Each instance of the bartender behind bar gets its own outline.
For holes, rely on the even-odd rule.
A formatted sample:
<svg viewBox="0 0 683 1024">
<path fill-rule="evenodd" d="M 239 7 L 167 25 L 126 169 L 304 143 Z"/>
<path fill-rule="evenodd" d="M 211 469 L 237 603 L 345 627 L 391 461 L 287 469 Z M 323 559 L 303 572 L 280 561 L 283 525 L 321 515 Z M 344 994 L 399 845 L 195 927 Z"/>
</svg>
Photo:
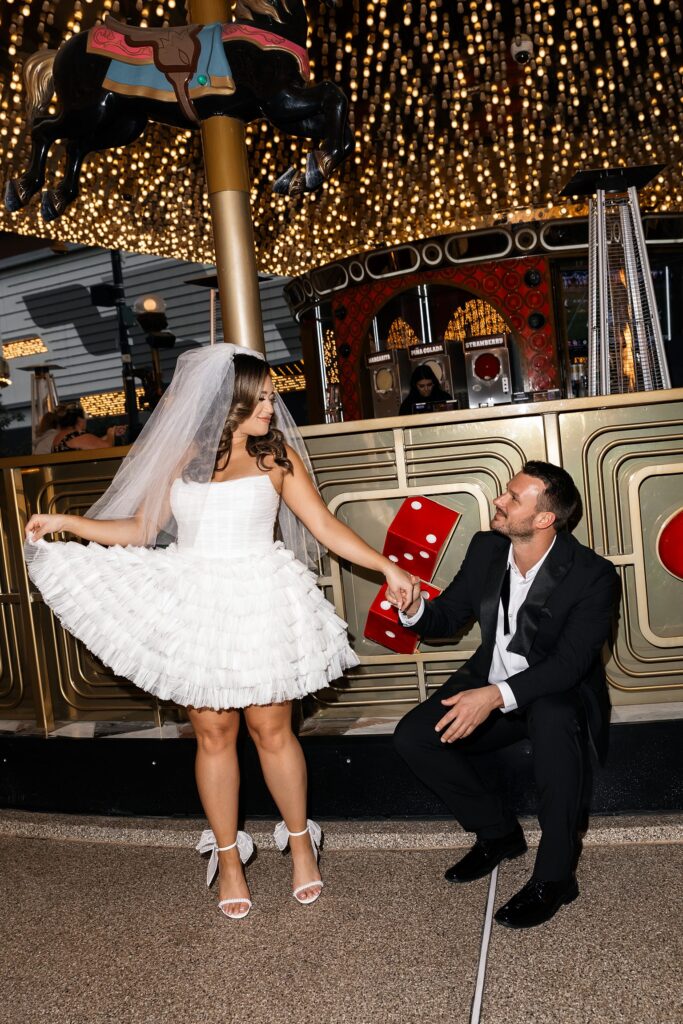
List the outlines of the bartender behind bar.
<svg viewBox="0 0 683 1024">
<path fill-rule="evenodd" d="M 447 391 L 443 389 L 436 375 L 429 365 L 422 363 L 416 367 L 411 376 L 409 393 L 403 400 L 400 406 L 399 415 L 407 415 L 415 413 L 439 411 L 458 406 Z"/>
</svg>

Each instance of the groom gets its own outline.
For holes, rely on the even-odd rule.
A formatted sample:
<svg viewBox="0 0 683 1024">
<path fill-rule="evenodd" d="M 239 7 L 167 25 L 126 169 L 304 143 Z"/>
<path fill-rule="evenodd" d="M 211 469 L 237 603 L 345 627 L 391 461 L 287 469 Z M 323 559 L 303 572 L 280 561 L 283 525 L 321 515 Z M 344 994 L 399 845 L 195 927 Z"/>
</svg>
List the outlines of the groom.
<svg viewBox="0 0 683 1024">
<path fill-rule="evenodd" d="M 473 619 L 479 622 L 482 642 L 472 657 L 434 695 L 403 717 L 394 736 L 398 751 L 420 779 L 439 795 L 465 829 L 476 834 L 476 843 L 465 856 L 445 873 L 449 882 L 464 883 L 486 876 L 504 859 L 520 856 L 527 848 L 522 829 L 503 796 L 495 770 L 495 751 L 526 737 L 531 740 L 534 773 L 539 795 L 538 815 L 542 834 L 532 878 L 495 914 L 498 923 L 514 928 L 532 927 L 550 919 L 560 907 L 579 896 L 574 871 L 580 849 L 579 830 L 587 812 L 590 789 L 589 741 L 600 757 L 606 752 L 609 701 L 601 657 L 619 599 L 619 578 L 611 563 L 574 539 L 570 531 L 581 516 L 581 498 L 568 472 L 546 462 L 532 461 L 511 479 L 504 494 L 495 499 L 491 531 L 475 534 L 458 574 L 440 596 L 425 604 L 416 581 L 411 604 L 400 617 L 423 637 L 451 637 Z"/>
</svg>

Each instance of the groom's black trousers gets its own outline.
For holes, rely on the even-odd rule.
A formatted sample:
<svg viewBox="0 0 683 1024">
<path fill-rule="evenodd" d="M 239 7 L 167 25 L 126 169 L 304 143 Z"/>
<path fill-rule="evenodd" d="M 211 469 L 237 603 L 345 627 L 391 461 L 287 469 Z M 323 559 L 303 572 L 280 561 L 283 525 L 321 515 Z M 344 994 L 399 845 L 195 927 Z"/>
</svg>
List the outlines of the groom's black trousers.
<svg viewBox="0 0 683 1024">
<path fill-rule="evenodd" d="M 572 874 L 576 863 L 579 822 L 587 812 L 590 793 L 590 769 L 585 712 L 578 692 L 574 690 L 537 699 L 523 709 L 505 714 L 496 709 L 469 737 L 443 744 L 434 726 L 450 708 L 440 702 L 461 690 L 474 688 L 472 680 L 456 675 L 426 701 L 407 714 L 398 725 L 394 739 L 397 750 L 419 778 L 440 797 L 465 830 L 474 832 L 479 839 L 500 838 L 516 828 L 517 820 L 504 799 L 495 752 L 524 738 L 531 739 L 534 773 L 539 797 L 538 816 L 542 834 L 535 865 L 534 879 L 564 881 Z"/>
</svg>

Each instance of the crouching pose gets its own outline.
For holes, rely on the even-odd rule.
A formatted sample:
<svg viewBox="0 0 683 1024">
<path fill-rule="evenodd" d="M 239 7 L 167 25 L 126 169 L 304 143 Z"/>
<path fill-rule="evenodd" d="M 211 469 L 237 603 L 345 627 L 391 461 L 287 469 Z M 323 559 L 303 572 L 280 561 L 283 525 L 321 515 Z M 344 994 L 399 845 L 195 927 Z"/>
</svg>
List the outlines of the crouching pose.
<svg viewBox="0 0 683 1024">
<path fill-rule="evenodd" d="M 542 835 L 531 880 L 496 913 L 497 922 L 515 929 L 539 925 L 579 895 L 574 871 L 580 848 L 580 830 L 587 814 L 590 791 L 589 742 L 603 755 L 606 749 L 609 703 L 601 652 L 609 636 L 619 596 L 619 579 L 611 563 L 574 539 L 569 531 L 580 516 L 580 497 L 571 477 L 561 468 L 542 462 L 528 462 L 497 500 L 490 530 L 474 536 L 459 573 L 439 597 L 425 604 L 415 583 L 412 602 L 400 617 L 423 637 L 449 637 L 474 618 L 481 627 L 481 644 L 466 664 L 436 693 L 401 720 L 395 735 L 397 749 L 419 778 L 444 801 L 465 830 L 476 833 L 476 842 L 468 854 L 445 873 L 450 882 L 464 883 L 488 875 L 502 860 L 522 855 L 527 849 L 522 829 L 503 796 L 495 768 L 496 751 L 526 736 L 531 742 Z"/>
</svg>

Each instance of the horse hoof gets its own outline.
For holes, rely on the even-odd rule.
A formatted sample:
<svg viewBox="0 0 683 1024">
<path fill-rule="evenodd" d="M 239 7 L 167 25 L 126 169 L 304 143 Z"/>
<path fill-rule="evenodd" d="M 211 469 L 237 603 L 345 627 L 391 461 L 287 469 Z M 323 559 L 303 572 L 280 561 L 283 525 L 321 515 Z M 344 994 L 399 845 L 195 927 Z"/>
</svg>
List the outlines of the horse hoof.
<svg viewBox="0 0 683 1024">
<path fill-rule="evenodd" d="M 290 191 L 290 184 L 296 173 L 296 168 L 292 166 L 277 179 L 273 185 L 272 190 L 277 194 L 284 195 L 288 195 Z"/>
<path fill-rule="evenodd" d="M 31 197 L 22 196 L 22 192 L 21 187 L 17 181 L 10 179 L 6 184 L 4 199 L 5 208 L 9 212 L 13 213 L 23 208 Z"/>
<path fill-rule="evenodd" d="M 42 193 L 41 202 L 41 216 L 45 222 L 49 222 L 58 218 L 63 211 L 59 209 L 59 204 L 54 201 L 58 199 L 55 192 L 51 190 L 47 190 Z"/>
<path fill-rule="evenodd" d="M 315 191 L 321 187 L 324 181 L 324 175 L 318 157 L 318 151 L 308 153 L 306 168 L 305 179 L 306 191 Z"/>
</svg>

